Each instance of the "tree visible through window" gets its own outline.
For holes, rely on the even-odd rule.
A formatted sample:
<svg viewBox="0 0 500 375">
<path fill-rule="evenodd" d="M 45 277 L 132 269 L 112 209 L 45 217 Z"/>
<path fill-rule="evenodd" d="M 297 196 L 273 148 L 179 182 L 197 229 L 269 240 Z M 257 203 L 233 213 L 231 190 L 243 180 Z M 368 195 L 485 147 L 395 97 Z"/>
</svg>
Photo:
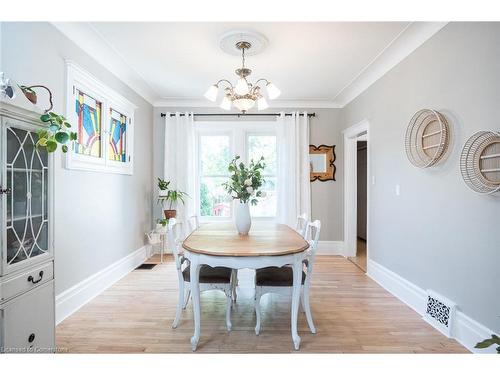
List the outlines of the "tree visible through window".
<svg viewBox="0 0 500 375">
<path fill-rule="evenodd" d="M 259 203 L 255 206 L 250 206 L 251 215 L 254 217 L 272 217 L 276 216 L 277 206 L 276 186 L 277 162 L 277 158 L 276 135 L 249 135 L 247 138 L 247 147 L 248 153 L 247 160 L 257 160 L 263 155 L 267 167 L 264 170 L 264 176 L 265 182 L 261 190 L 266 193 L 264 197 L 259 198 Z"/>
<path fill-rule="evenodd" d="M 222 187 L 222 183 L 226 181 L 228 177 L 227 167 L 231 159 L 230 154 L 230 137 L 227 135 L 201 135 L 199 148 L 200 154 L 200 216 L 231 217 L 231 198 Z"/>
</svg>

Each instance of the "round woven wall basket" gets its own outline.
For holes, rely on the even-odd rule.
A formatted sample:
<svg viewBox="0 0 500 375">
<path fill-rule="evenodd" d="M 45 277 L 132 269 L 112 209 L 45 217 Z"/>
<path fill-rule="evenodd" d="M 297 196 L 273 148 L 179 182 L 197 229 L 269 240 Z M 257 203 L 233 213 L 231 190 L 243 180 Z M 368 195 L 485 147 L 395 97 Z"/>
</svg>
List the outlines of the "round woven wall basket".
<svg viewBox="0 0 500 375">
<path fill-rule="evenodd" d="M 467 141 L 463 147 L 460 159 L 460 168 L 463 179 L 469 188 L 476 192 L 483 194 L 492 194 L 500 191 L 500 132 L 490 131 L 479 131 L 471 136 Z"/>
<path fill-rule="evenodd" d="M 444 116 L 440 113 L 434 110 L 426 109 L 422 109 L 414 114 L 407 128 L 405 138 L 405 148 L 408 159 L 415 166 L 421 168 L 426 168 L 435 165 L 444 155 L 448 146 L 449 140 L 449 129 L 448 124 Z"/>
</svg>

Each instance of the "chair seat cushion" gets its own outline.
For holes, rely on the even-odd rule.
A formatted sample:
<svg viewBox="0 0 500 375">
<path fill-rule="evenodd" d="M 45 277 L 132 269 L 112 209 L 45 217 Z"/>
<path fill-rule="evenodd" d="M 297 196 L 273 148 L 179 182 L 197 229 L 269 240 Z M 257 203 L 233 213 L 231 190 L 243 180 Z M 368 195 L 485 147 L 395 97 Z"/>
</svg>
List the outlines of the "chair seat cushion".
<svg viewBox="0 0 500 375">
<path fill-rule="evenodd" d="M 200 267 L 199 282 L 202 283 L 230 283 L 231 273 L 232 269 L 225 267 L 211 267 L 207 265 L 203 265 Z M 190 267 L 186 267 L 183 271 L 183 277 L 185 281 L 190 282 Z"/>
<path fill-rule="evenodd" d="M 263 268 L 256 270 L 256 286 L 293 286 L 293 268 L 285 266 L 280 268 L 278 267 L 269 267 Z M 302 284 L 304 284 L 306 277 L 306 273 L 302 270 Z"/>
</svg>

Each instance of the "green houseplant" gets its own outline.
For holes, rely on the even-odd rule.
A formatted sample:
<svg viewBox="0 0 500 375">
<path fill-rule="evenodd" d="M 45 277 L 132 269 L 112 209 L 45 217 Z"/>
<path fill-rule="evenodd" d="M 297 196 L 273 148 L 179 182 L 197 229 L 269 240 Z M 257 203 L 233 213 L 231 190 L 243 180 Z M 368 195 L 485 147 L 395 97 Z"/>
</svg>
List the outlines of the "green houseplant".
<svg viewBox="0 0 500 375">
<path fill-rule="evenodd" d="M 38 136 L 37 147 L 45 147 L 48 152 L 56 152 L 59 143 L 61 146 L 62 153 L 66 153 L 68 149 L 67 143 L 77 140 L 77 133 L 70 131 L 71 125 L 64 116 L 56 114 L 55 112 L 49 112 L 40 116 L 41 121 L 47 124 L 47 128 L 38 130 L 37 132 Z"/>
<path fill-rule="evenodd" d="M 175 218 L 177 211 L 175 208 L 180 201 L 183 205 L 185 202 L 185 198 L 189 197 L 187 193 L 177 190 L 169 189 L 170 181 L 166 181 L 158 177 L 158 182 L 159 194 L 158 203 L 162 204 L 164 210 L 164 214 L 166 219 Z"/>
<path fill-rule="evenodd" d="M 476 348 L 480 349 L 484 349 L 489 347 L 493 345 L 497 345 L 496 350 L 497 354 L 500 354 L 500 337 L 496 335 L 492 334 L 494 335 L 491 335 L 491 338 L 483 340 L 483 341 L 476 344 L 475 347 Z"/>
<path fill-rule="evenodd" d="M 263 156 L 255 162 L 253 159 L 247 167 L 243 162 L 237 162 L 241 157 L 237 155 L 229 164 L 228 169 L 230 173 L 230 177 L 229 181 L 222 184 L 225 190 L 230 194 L 234 201 L 235 205 L 235 224 L 239 234 L 245 235 L 249 232 L 251 225 L 251 218 L 248 203 L 256 205 L 259 197 L 264 197 L 265 193 L 260 190 L 265 181 L 262 175 L 265 165 Z"/>
<path fill-rule="evenodd" d="M 165 233 L 167 228 L 168 223 L 168 219 L 157 219 L 156 230 L 157 233 Z"/>
<path fill-rule="evenodd" d="M 38 147 L 44 147 L 50 153 L 56 151 L 59 144 L 63 153 L 67 153 L 68 149 L 67 143 L 77 140 L 77 133 L 70 131 L 71 125 L 64 116 L 63 116 L 51 111 L 53 107 L 52 94 L 51 90 L 47 87 L 43 85 L 34 85 L 30 86 L 18 85 L 19 88 L 25 96 L 32 104 L 36 105 L 38 100 L 37 94 L 34 89 L 41 88 L 48 92 L 50 105 L 40 117 L 41 121 L 46 124 L 46 128 L 37 131 L 38 139 L 36 145 Z"/>
</svg>

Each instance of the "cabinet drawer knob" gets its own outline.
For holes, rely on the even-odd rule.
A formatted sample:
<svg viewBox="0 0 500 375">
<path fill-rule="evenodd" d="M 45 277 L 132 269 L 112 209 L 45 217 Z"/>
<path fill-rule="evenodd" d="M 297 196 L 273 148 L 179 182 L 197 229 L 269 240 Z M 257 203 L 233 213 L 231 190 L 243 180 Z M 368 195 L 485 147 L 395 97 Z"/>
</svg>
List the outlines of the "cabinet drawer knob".
<svg viewBox="0 0 500 375">
<path fill-rule="evenodd" d="M 35 334 L 33 333 L 31 333 L 28 339 L 28 342 L 31 343 L 35 340 Z"/>
<path fill-rule="evenodd" d="M 42 280 L 44 272 L 43 271 L 43 270 L 39 272 L 39 278 L 36 280 L 35 281 L 32 275 L 29 276 L 27 280 L 32 283 L 35 284 L 39 283 Z"/>
</svg>

